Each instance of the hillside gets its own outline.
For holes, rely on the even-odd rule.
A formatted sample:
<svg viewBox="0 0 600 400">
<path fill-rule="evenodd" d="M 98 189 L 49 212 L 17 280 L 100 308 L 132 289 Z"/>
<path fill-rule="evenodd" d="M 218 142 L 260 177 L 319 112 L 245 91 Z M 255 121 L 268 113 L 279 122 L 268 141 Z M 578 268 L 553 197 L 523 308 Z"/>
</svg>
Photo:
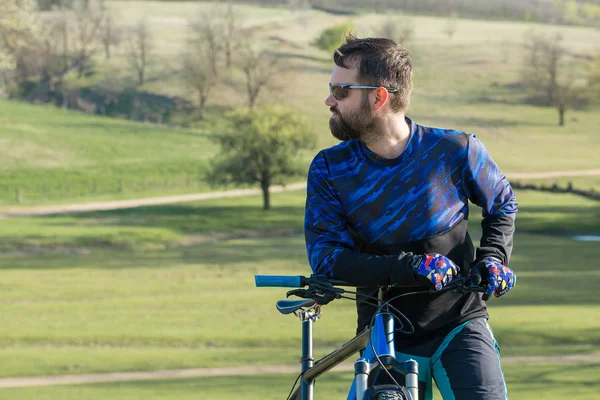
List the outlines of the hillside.
<svg viewBox="0 0 600 400">
<path fill-rule="evenodd" d="M 189 186 L 189 190 L 201 190 L 204 186 L 199 181 L 201 169 L 205 167 L 209 157 L 214 151 L 214 146 L 204 133 L 196 131 L 171 128 L 91 116 L 76 112 L 62 110 L 49 106 L 36 106 L 0 100 L 0 203 L 15 203 L 18 188 L 22 189 L 22 202 L 27 202 L 100 195 L 117 196 L 134 191 L 175 190 L 174 186 Z"/>
<path fill-rule="evenodd" d="M 567 126 L 559 127 L 555 109 L 535 105 L 519 81 L 524 54 L 523 39 L 533 32 L 562 35 L 571 52 L 583 55 L 592 54 L 600 40 L 600 31 L 589 28 L 460 19 L 451 38 L 443 31 L 448 18 L 421 16 L 366 14 L 354 16 L 337 16 L 314 10 L 294 10 L 235 4 L 235 10 L 240 15 L 239 28 L 259 48 L 266 48 L 280 60 L 282 71 L 271 79 L 277 84 L 259 96 L 259 103 L 276 102 L 292 107 L 307 117 L 319 139 L 319 148 L 336 144 L 328 130 L 328 108 L 324 105 L 332 64 L 330 55 L 313 47 L 310 43 L 323 29 L 336 23 L 352 21 L 359 36 L 376 35 L 375 28 L 389 20 L 413 24 L 414 38 L 403 44 L 412 52 L 415 68 L 415 87 L 409 115 L 422 124 L 447 127 L 477 133 L 505 172 L 534 172 L 600 168 L 600 160 L 597 156 L 600 113 L 597 108 L 587 107 L 567 112 Z M 96 117 L 54 108 L 0 101 L 0 204 L 24 204 L 121 198 L 208 190 L 199 173 L 217 149 L 209 138 L 225 120 L 224 111 L 246 105 L 244 75 L 238 67 L 228 71 L 219 85 L 210 94 L 205 121 L 190 120 L 182 121 L 193 128 L 183 129 Z M 196 101 L 195 95 L 182 78 L 179 58 L 186 51 L 185 40 L 188 23 L 210 9 L 211 3 L 177 2 L 108 1 L 123 27 L 130 27 L 143 17 L 148 20 L 155 42 L 148 82 L 137 89 L 144 92 Z M 102 91 L 106 82 L 130 83 L 133 72 L 126 67 L 126 46 L 120 46 L 108 62 L 98 57 L 96 74 L 80 79 L 70 76 L 68 85 Z M 314 154 L 306 153 L 306 166 Z M 181 122 L 181 115 L 176 115 L 173 122 Z"/>
</svg>

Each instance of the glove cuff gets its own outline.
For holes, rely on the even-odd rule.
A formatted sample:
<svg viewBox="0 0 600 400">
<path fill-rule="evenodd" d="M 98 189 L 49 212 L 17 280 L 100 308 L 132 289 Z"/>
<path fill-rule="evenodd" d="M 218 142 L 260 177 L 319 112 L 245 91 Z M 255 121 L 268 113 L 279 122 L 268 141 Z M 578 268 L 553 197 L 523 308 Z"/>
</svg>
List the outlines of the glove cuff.
<svg viewBox="0 0 600 400">
<path fill-rule="evenodd" d="M 390 270 L 390 282 L 393 284 L 397 284 L 403 286 L 412 286 L 417 284 L 415 271 L 417 270 L 419 265 L 424 257 L 420 255 L 415 255 L 412 253 L 402 253 L 398 258 L 397 265 Z"/>
</svg>

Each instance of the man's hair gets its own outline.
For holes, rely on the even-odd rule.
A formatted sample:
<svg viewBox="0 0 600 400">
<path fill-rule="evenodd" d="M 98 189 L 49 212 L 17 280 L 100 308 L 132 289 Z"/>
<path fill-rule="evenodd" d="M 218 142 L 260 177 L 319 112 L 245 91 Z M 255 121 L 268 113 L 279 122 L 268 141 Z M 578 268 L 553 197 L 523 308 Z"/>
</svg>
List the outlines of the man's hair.
<svg viewBox="0 0 600 400">
<path fill-rule="evenodd" d="M 408 50 L 392 40 L 384 38 L 358 38 L 350 34 L 345 37 L 345 43 L 334 52 L 333 59 L 337 66 L 349 69 L 353 67 L 358 67 L 358 84 L 365 85 L 397 88 L 398 92 L 390 93 L 391 107 L 394 112 L 406 112 L 409 106 L 413 83 L 412 61 Z"/>
</svg>

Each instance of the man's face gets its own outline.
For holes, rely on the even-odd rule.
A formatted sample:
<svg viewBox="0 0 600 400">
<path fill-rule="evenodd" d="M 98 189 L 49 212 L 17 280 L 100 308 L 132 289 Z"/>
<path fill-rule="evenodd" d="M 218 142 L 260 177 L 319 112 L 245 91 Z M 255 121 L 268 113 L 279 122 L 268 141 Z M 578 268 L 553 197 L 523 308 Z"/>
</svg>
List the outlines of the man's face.
<svg viewBox="0 0 600 400">
<path fill-rule="evenodd" d="M 348 89 L 347 96 L 342 99 L 336 99 L 331 93 L 326 99 L 325 104 L 330 107 L 332 114 L 329 121 L 329 124 L 332 135 L 338 139 L 344 141 L 355 139 L 359 139 L 363 141 L 370 141 L 376 134 L 376 129 L 379 122 L 374 113 L 371 106 L 370 101 L 369 89 Z M 358 71 L 356 68 L 348 69 L 335 65 L 333 71 L 330 81 L 332 85 L 347 84 L 358 85 Z"/>
</svg>

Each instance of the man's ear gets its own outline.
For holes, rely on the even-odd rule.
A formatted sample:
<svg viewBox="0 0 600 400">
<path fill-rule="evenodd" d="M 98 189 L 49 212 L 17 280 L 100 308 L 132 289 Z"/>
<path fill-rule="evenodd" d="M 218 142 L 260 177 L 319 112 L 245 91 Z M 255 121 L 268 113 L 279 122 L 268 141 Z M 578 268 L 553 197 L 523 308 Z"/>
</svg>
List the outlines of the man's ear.
<svg viewBox="0 0 600 400">
<path fill-rule="evenodd" d="M 375 97 L 373 105 L 374 105 L 375 111 L 377 111 L 383 107 L 387 102 L 389 97 L 389 93 L 384 87 L 380 87 L 375 90 Z"/>
</svg>

